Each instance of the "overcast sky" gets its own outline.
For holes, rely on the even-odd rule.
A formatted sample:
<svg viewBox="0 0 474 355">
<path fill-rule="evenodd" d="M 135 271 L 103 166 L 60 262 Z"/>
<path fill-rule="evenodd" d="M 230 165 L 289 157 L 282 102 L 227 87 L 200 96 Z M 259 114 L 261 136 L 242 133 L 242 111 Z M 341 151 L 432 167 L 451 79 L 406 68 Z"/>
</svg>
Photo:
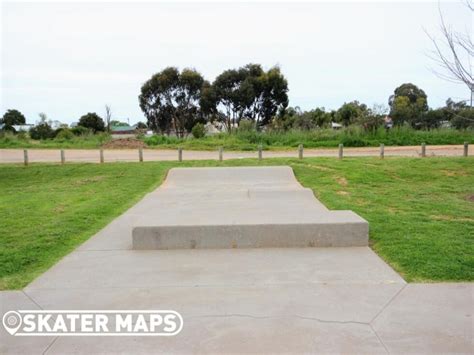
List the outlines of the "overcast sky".
<svg viewBox="0 0 474 355">
<path fill-rule="evenodd" d="M 289 83 L 290 105 L 308 109 L 322 106 L 328 109 L 338 108 L 344 102 L 358 100 L 371 106 L 375 103 L 386 103 L 394 88 L 405 82 L 412 82 L 426 91 L 430 107 L 441 106 L 449 96 L 457 100 L 468 98 L 469 92 L 462 86 L 441 81 L 430 70 L 432 64 L 426 55 L 432 46 L 423 29 L 436 33 L 438 24 L 437 2 L 351 3 L 198 3 L 57 3 L 2 3 L 1 82 L 1 111 L 14 108 L 23 112 L 31 124 L 37 120 L 39 112 L 45 112 L 49 118 L 69 123 L 77 120 L 83 113 L 96 112 L 103 116 L 105 103 L 111 105 L 114 119 L 130 119 L 131 123 L 144 120 L 137 98 L 142 83 L 153 74 L 168 66 L 193 67 L 211 81 L 225 69 L 234 68 L 250 63 L 260 63 L 266 68 L 279 64 Z M 458 28 L 472 30 L 473 20 L 461 2 L 441 3 L 447 22 Z"/>
</svg>

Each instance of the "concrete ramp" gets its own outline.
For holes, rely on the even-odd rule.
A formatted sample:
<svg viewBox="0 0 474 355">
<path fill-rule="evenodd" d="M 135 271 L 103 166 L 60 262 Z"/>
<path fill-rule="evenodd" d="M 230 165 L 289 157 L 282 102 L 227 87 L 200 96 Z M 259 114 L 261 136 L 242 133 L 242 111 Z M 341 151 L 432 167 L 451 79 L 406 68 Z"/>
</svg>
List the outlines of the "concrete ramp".
<svg viewBox="0 0 474 355">
<path fill-rule="evenodd" d="M 330 211 L 315 198 L 312 191 L 301 186 L 296 179 L 291 168 L 283 166 L 279 167 L 188 168 L 177 168 L 171 169 L 164 183 L 152 195 L 147 213 L 138 219 L 133 228 L 133 249 L 246 248 L 283 247 L 331 247 L 368 246 L 368 222 L 351 211 Z"/>
</svg>

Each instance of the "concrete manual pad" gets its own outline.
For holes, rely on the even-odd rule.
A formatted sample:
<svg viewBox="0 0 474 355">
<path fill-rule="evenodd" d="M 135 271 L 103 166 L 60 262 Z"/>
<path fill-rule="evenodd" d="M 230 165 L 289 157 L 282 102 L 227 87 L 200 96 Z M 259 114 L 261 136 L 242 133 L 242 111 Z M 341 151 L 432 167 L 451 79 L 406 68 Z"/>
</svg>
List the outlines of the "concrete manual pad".
<svg viewBox="0 0 474 355">
<path fill-rule="evenodd" d="M 311 190 L 303 188 L 297 181 L 290 167 L 274 167 L 191 168 L 174 168 L 170 170 L 165 182 L 153 195 L 155 199 L 151 202 L 146 214 L 137 219 L 132 232 L 133 238 L 133 248 L 138 250 L 155 249 L 236 248 L 293 247 L 343 247 L 368 245 L 368 222 L 351 211 L 330 211 L 315 198 Z"/>
</svg>

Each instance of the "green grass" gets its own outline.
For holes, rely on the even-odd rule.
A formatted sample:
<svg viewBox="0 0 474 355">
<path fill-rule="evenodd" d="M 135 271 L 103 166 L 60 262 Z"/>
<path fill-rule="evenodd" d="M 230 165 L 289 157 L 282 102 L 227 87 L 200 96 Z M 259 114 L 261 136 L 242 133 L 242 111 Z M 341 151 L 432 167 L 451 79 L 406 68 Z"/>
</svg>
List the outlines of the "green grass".
<svg viewBox="0 0 474 355">
<path fill-rule="evenodd" d="M 146 193 L 159 186 L 169 168 L 181 166 L 291 165 L 302 185 L 312 188 L 318 198 L 332 209 L 351 209 L 370 222 L 370 246 L 408 281 L 449 281 L 474 280 L 474 157 L 464 158 L 429 158 L 425 159 L 393 158 L 382 160 L 375 158 L 350 158 L 342 160 L 326 158 L 250 160 L 214 161 L 165 162 L 49 165 L 36 163 L 26 167 L 18 165 L 0 165 L 0 184 L 2 191 L 0 198 L 0 289 L 18 289 L 24 286 L 139 200 Z"/>
<path fill-rule="evenodd" d="M 267 150 L 278 150 L 293 149 L 302 143 L 305 148 L 336 147 L 341 143 L 348 147 L 360 147 L 379 146 L 382 142 L 387 146 L 419 145 L 423 142 L 430 145 L 474 143 L 474 130 L 441 129 L 428 131 L 412 129 L 408 127 L 395 128 L 389 132 L 380 129 L 373 133 L 369 133 L 355 126 L 339 130 L 323 129 L 308 131 L 266 132 L 244 131 L 231 134 L 223 133 L 196 139 L 190 136 L 184 139 L 179 139 L 173 136 L 154 136 L 143 139 L 150 148 L 165 149 L 175 149 L 179 147 L 189 150 L 215 150 L 221 147 L 227 150 L 256 150 L 260 143 Z M 68 140 L 49 139 L 38 141 L 7 134 L 0 138 L 0 148 L 56 148 L 96 149 L 112 138 L 106 134 L 78 136 Z"/>
</svg>

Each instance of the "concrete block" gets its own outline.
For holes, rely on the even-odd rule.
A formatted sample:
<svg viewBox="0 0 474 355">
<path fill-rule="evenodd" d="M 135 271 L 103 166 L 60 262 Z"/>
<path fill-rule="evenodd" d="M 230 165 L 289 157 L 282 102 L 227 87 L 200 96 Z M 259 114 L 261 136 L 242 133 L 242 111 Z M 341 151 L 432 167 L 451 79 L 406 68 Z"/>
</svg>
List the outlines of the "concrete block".
<svg viewBox="0 0 474 355">
<path fill-rule="evenodd" d="M 132 240 L 133 249 L 141 250 L 152 249 L 197 249 L 296 247 L 335 247 L 368 246 L 368 222 L 351 211 L 330 211 L 315 198 L 311 190 L 303 188 L 296 179 L 290 167 L 244 167 L 242 168 L 179 168 L 170 170 L 165 183 L 149 198 L 147 211 L 133 223 Z"/>
</svg>

